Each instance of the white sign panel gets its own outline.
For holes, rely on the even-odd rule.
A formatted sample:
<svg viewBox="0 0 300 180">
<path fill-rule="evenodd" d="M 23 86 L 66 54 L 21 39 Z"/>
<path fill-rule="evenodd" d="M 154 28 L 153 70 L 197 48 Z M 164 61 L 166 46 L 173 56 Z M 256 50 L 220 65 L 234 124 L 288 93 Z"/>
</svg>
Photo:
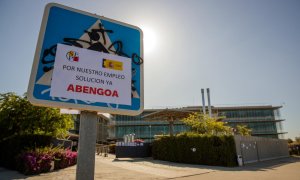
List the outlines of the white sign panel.
<svg viewBox="0 0 300 180">
<path fill-rule="evenodd" d="M 58 44 L 57 47 L 51 85 L 50 97 L 58 97 L 76 99 L 84 101 L 97 102 L 101 102 L 118 104 L 131 105 L 131 59 L 124 57 L 96 51 L 60 44 Z"/>
</svg>

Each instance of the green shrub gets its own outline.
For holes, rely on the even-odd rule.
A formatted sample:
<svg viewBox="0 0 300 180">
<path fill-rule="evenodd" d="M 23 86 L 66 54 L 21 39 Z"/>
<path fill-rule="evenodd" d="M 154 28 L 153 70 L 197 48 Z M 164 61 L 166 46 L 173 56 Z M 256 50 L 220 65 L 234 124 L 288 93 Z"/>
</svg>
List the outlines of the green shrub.
<svg viewBox="0 0 300 180">
<path fill-rule="evenodd" d="M 296 143 L 292 143 L 294 144 L 289 144 L 288 146 L 289 150 L 289 154 L 292 155 L 300 155 L 300 144 Z"/>
<path fill-rule="evenodd" d="M 15 136 L 13 137 L 0 142 L 0 166 L 1 166 L 12 169 L 16 169 L 16 156 L 20 154 L 23 151 L 27 149 L 32 149 L 41 147 L 50 146 L 52 138 L 51 136 L 43 135 L 24 135 L 20 136 Z"/>
<path fill-rule="evenodd" d="M 222 136 L 202 135 L 191 133 L 185 133 L 175 136 L 167 136 L 161 137 L 153 142 L 152 153 L 153 158 L 163 160 L 175 162 L 186 163 L 198 164 L 220 166 L 237 166 L 235 144 L 233 136 Z"/>
</svg>

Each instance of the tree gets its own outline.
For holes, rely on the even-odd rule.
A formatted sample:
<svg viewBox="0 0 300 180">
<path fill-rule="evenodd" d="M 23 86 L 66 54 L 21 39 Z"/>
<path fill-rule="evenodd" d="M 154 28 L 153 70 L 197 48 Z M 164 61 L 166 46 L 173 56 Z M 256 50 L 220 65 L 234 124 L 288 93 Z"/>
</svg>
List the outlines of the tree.
<svg viewBox="0 0 300 180">
<path fill-rule="evenodd" d="M 188 126 L 190 126 L 192 131 L 200 134 L 219 135 L 221 135 L 226 134 L 224 135 L 232 134 L 231 128 L 228 126 L 226 126 L 226 123 L 221 121 L 220 122 L 221 117 L 210 117 L 207 115 L 202 114 L 198 113 L 193 113 L 188 116 L 188 117 L 183 119 L 182 121 Z"/>
<path fill-rule="evenodd" d="M 253 130 L 249 129 L 246 125 L 237 125 L 236 130 L 237 128 L 237 133 L 243 136 L 250 136 L 252 131 Z"/>
<path fill-rule="evenodd" d="M 289 138 L 287 139 L 288 143 L 288 144 L 292 144 L 293 142 L 293 140 Z"/>
<path fill-rule="evenodd" d="M 300 143 L 300 135 L 299 137 L 295 137 L 295 141 L 298 143 Z"/>
<path fill-rule="evenodd" d="M 19 96 L 14 93 L 7 93 L 1 94 L 0 92 L 0 141 L 4 139 L 15 135 L 34 134 L 41 134 L 55 136 L 62 136 L 66 134 L 68 129 L 73 128 L 73 121 L 71 115 L 61 115 L 59 109 L 33 106 L 28 100 L 26 96 Z"/>
</svg>

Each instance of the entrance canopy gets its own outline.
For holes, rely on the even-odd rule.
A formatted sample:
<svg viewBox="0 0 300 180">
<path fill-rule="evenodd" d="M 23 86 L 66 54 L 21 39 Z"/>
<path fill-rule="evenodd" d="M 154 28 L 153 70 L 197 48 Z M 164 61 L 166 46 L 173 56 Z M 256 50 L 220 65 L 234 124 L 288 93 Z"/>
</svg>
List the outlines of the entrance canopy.
<svg viewBox="0 0 300 180">
<path fill-rule="evenodd" d="M 170 120 L 174 121 L 175 120 L 179 120 L 186 117 L 190 114 L 194 112 L 190 111 L 189 111 L 177 109 L 166 109 L 158 111 L 157 111 L 146 115 L 142 117 L 143 119 L 148 120 L 165 120 L 170 121 Z"/>
<path fill-rule="evenodd" d="M 169 131 L 171 136 L 173 135 L 174 129 L 174 122 L 175 120 L 179 120 L 185 118 L 190 114 L 194 112 L 188 111 L 187 111 L 179 109 L 165 109 L 163 110 L 157 111 L 146 115 L 141 118 L 145 119 L 147 121 L 159 121 L 157 120 L 168 121 L 169 123 Z"/>
</svg>

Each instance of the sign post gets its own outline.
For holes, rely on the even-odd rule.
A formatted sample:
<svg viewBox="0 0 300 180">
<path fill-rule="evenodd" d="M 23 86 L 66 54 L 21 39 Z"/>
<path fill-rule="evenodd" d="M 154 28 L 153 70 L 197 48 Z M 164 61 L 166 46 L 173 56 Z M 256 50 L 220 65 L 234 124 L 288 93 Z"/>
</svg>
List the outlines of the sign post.
<svg viewBox="0 0 300 180">
<path fill-rule="evenodd" d="M 76 178 L 77 180 L 81 180 L 88 179 L 86 180 L 94 179 L 95 163 L 95 146 L 97 130 L 97 113 L 95 112 L 82 111 L 80 115 L 80 127 L 79 131 L 80 135 L 79 138 L 78 157 L 77 161 Z"/>
<path fill-rule="evenodd" d="M 44 14 L 38 40 L 28 88 L 28 99 L 34 105 L 50 107 L 81 110 L 80 120 L 79 143 L 76 177 L 77 180 L 88 179 L 94 179 L 95 163 L 95 153 L 97 118 L 97 112 L 126 115 L 139 115 L 143 110 L 144 99 L 143 80 L 143 36 L 142 32 L 138 27 L 93 14 L 82 11 L 54 3 L 49 3 L 45 8 Z"/>
</svg>

